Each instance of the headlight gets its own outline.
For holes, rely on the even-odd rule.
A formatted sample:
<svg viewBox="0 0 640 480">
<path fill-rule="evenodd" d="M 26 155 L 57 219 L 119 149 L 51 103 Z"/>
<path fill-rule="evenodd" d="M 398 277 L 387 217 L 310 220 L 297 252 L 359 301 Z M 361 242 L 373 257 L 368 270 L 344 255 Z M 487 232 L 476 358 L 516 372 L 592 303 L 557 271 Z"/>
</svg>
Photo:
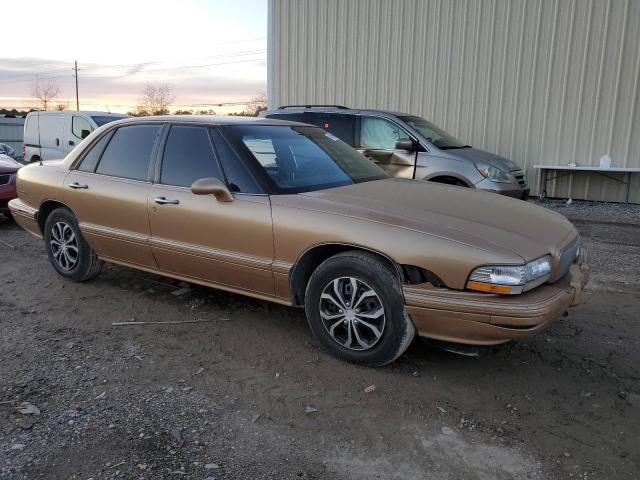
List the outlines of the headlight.
<svg viewBox="0 0 640 480">
<path fill-rule="evenodd" d="M 549 277 L 551 270 L 551 256 L 547 255 L 522 265 L 492 265 L 479 267 L 472 271 L 467 283 L 468 289 L 494 293 L 511 294 L 521 293 L 534 287 L 545 281 Z"/>
<path fill-rule="evenodd" d="M 481 175 L 490 180 L 499 183 L 513 183 L 509 176 L 504 172 L 496 167 L 486 163 L 475 163 L 475 168 L 479 171 Z"/>
</svg>

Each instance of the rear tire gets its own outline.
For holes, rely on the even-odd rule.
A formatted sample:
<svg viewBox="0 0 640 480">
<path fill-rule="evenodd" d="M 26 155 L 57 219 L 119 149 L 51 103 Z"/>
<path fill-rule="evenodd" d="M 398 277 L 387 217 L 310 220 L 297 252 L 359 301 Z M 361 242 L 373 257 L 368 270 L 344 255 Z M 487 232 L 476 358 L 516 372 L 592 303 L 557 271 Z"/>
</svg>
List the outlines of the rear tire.
<svg viewBox="0 0 640 480">
<path fill-rule="evenodd" d="M 79 282 L 91 279 L 98 275 L 103 264 L 81 234 L 76 217 L 67 208 L 58 208 L 49 215 L 45 223 L 44 234 L 45 246 L 50 262 L 59 275 L 71 281 Z"/>
<path fill-rule="evenodd" d="M 317 267 L 311 276 L 305 293 L 305 309 L 308 322 L 313 334 L 324 348 L 339 359 L 370 367 L 379 367 L 392 362 L 404 352 L 414 338 L 415 328 L 404 311 L 404 301 L 398 277 L 374 255 L 359 251 L 348 251 L 330 258 Z"/>
</svg>

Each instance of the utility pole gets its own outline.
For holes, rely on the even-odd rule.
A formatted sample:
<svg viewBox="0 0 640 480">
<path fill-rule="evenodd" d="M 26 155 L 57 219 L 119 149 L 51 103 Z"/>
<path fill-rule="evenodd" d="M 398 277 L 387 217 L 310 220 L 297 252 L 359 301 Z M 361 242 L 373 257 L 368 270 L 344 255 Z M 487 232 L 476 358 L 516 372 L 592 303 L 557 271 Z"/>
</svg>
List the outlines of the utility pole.
<svg viewBox="0 0 640 480">
<path fill-rule="evenodd" d="M 78 82 L 78 71 L 77 60 L 74 60 L 75 65 L 74 67 L 75 77 L 76 97 L 77 111 L 79 111 L 79 101 Z"/>
</svg>

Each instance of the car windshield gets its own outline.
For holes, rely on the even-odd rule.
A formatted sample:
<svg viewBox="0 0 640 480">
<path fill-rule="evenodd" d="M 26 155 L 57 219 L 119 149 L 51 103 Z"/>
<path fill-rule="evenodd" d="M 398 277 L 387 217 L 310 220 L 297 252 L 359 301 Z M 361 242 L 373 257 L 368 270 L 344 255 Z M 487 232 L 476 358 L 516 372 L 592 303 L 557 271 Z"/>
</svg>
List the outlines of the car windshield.
<svg viewBox="0 0 640 480">
<path fill-rule="evenodd" d="M 400 116 L 399 118 L 415 129 L 431 143 L 442 150 L 451 149 L 470 148 L 470 146 L 458 140 L 443 130 L 432 123 L 418 116 Z"/>
<path fill-rule="evenodd" d="M 298 193 L 382 179 L 387 177 L 386 173 L 379 167 L 333 135 L 321 129 L 314 127 L 254 125 L 255 126 L 231 126 L 226 130 L 251 153 L 278 193 Z"/>
<path fill-rule="evenodd" d="M 127 116 L 125 115 L 105 115 L 103 116 L 91 116 L 91 117 L 98 127 L 100 127 L 110 122 L 112 122 L 120 119 L 127 118 Z"/>
</svg>

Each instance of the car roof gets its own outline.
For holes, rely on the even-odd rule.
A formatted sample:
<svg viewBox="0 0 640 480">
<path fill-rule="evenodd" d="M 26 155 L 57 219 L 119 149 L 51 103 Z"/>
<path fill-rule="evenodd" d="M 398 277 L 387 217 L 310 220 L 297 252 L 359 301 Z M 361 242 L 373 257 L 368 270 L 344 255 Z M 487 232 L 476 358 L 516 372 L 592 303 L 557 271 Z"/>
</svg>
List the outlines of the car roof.
<svg viewBox="0 0 640 480">
<path fill-rule="evenodd" d="M 278 125 L 309 126 L 303 123 L 285 120 L 278 120 L 259 117 L 230 116 L 210 115 L 161 115 L 159 116 L 130 117 L 110 123 L 109 125 L 122 125 L 152 123 L 194 123 L 208 125 Z"/>
<path fill-rule="evenodd" d="M 326 113 L 351 114 L 368 114 L 394 116 L 408 116 L 413 114 L 401 112 L 385 110 L 349 108 L 338 106 L 325 106 L 321 107 L 305 106 L 293 106 L 281 108 L 266 111 L 265 114 L 278 114 L 312 112 Z"/>
<path fill-rule="evenodd" d="M 101 116 L 126 117 L 126 114 L 106 112 L 102 111 L 83 111 L 67 110 L 57 111 L 33 111 L 28 113 L 27 116 L 35 115 L 37 114 L 41 115 L 62 114 L 72 115 L 73 114 L 83 114 Z"/>
</svg>

